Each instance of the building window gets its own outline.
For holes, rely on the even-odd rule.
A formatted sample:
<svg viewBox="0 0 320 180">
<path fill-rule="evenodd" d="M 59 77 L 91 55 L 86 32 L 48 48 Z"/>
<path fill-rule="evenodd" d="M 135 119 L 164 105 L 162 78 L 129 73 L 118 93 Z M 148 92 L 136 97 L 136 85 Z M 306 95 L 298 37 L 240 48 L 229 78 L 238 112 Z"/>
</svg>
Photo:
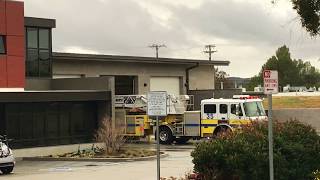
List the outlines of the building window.
<svg viewBox="0 0 320 180">
<path fill-rule="evenodd" d="M 26 29 L 26 44 L 27 48 L 26 55 L 26 76 L 29 77 L 50 77 L 52 76 L 51 59 L 52 50 L 51 49 L 51 29 L 44 28 L 28 27 Z"/>
<path fill-rule="evenodd" d="M 0 54 L 6 54 L 6 50 L 5 47 L 6 49 L 5 42 L 5 36 L 0 35 Z"/>
</svg>

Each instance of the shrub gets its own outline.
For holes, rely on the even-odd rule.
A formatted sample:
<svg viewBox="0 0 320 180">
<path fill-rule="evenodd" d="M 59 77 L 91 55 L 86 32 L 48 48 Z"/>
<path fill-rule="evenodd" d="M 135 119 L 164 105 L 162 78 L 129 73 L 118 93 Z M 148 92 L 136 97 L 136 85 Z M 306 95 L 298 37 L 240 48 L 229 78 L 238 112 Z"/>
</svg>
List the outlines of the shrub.
<svg viewBox="0 0 320 180">
<path fill-rule="evenodd" d="M 110 119 L 106 118 L 105 118 L 101 121 L 100 126 L 96 132 L 95 137 L 96 141 L 98 142 L 102 142 L 104 145 L 105 152 L 109 155 L 111 155 L 115 153 L 115 152 L 119 152 L 121 147 L 124 143 L 125 142 L 124 133 L 124 128 L 118 127 L 116 128 L 112 127 L 112 122 Z"/>
<path fill-rule="evenodd" d="M 268 137 L 268 126 L 267 122 L 255 122 L 244 127 L 241 131 L 237 131 L 221 135 L 216 139 L 198 144 L 195 149 L 191 154 L 193 158 L 194 170 L 204 176 L 204 179 L 210 180 L 215 179 L 227 179 L 260 180 L 269 179 Z M 301 123 L 295 120 L 291 120 L 283 123 L 278 122 L 274 122 L 274 167 L 275 179 L 280 180 L 285 180 L 290 179 L 301 180 L 314 179 L 317 171 L 320 167 L 320 138 L 312 127 Z"/>
</svg>

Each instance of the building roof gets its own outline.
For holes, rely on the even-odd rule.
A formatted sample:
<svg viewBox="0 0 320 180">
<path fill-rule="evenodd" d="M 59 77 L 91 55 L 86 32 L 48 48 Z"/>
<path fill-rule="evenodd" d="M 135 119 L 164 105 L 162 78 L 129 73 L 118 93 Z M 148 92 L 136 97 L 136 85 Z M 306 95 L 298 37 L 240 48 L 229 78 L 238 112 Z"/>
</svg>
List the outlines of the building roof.
<svg viewBox="0 0 320 180">
<path fill-rule="evenodd" d="M 58 52 L 54 52 L 52 56 L 53 56 L 53 61 L 58 60 L 73 60 L 96 61 L 117 62 L 126 62 L 147 63 L 156 63 L 177 64 L 193 64 L 206 65 L 227 66 L 230 64 L 230 61 L 216 60 L 210 61 L 206 60 L 192 59 L 188 59 L 166 58 L 159 58 L 151 57 L 131 56 L 109 55 L 87 54 L 65 53 Z"/>
<path fill-rule="evenodd" d="M 56 20 L 54 19 L 37 18 L 33 17 L 24 17 L 24 25 L 30 27 L 34 27 L 51 28 L 56 28 Z"/>
</svg>

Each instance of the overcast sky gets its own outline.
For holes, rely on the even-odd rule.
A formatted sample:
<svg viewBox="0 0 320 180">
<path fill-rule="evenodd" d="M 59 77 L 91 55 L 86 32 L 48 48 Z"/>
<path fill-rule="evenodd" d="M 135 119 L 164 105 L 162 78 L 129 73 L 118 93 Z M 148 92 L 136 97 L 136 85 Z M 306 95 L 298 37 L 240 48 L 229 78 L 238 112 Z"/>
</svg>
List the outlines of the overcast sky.
<svg viewBox="0 0 320 180">
<path fill-rule="evenodd" d="M 231 76 L 250 77 L 258 73 L 266 60 L 274 54 L 277 48 L 285 44 L 290 48 L 293 58 L 311 61 L 314 66 L 320 68 L 320 38 L 311 38 L 301 27 L 297 14 L 293 11 L 289 0 L 279 0 L 276 5 L 271 4 L 271 0 L 25 0 L 25 15 L 29 16 L 56 19 L 57 27 L 53 32 L 53 50 L 62 52 L 127 55 L 150 56 L 155 56 L 154 50 L 146 47 L 154 43 L 165 44 L 168 48 L 162 48 L 159 53 L 161 57 L 205 59 L 209 57 L 203 53 L 205 44 L 216 44 L 218 52 L 213 55 L 213 60 L 227 60 L 231 62 L 230 66 L 221 68 Z"/>
</svg>

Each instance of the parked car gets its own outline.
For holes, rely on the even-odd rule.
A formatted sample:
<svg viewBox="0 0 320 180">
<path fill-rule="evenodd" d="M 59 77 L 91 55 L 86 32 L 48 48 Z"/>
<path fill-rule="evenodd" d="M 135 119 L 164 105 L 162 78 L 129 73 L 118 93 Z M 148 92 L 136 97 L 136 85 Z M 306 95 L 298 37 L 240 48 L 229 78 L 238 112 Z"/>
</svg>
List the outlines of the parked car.
<svg viewBox="0 0 320 180">
<path fill-rule="evenodd" d="M 3 135 L 0 135 L 0 171 L 4 174 L 8 174 L 12 172 L 14 168 L 15 164 L 15 159 L 13 155 L 12 151 L 9 147 L 7 136 Z"/>
</svg>

